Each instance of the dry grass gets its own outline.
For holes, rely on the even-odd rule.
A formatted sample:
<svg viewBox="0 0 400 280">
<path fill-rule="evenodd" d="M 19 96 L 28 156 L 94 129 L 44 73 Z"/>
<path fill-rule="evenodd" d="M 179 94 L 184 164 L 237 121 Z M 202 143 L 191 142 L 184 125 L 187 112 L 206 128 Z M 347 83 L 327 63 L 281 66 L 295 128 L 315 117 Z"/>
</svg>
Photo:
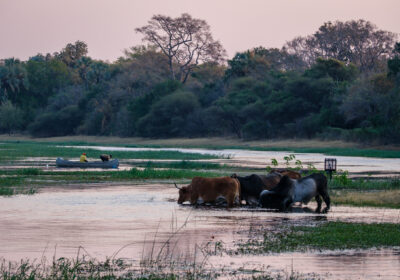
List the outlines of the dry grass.
<svg viewBox="0 0 400 280">
<path fill-rule="evenodd" d="M 394 208 L 400 208 L 400 190 L 386 190 L 382 191 L 367 192 L 353 191 L 332 191 L 332 199 L 333 203 L 338 204 L 357 206 L 387 207 Z"/>
</svg>

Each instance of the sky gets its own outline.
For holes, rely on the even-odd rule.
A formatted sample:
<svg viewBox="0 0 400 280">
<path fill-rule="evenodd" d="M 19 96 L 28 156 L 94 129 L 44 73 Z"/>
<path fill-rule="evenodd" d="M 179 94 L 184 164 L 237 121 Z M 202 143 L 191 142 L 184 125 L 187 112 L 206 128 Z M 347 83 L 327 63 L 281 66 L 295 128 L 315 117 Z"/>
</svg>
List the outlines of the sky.
<svg viewBox="0 0 400 280">
<path fill-rule="evenodd" d="M 296 36 L 304 36 L 314 33 L 324 22 L 340 20 L 364 19 L 376 24 L 378 28 L 400 34 L 400 0 L 246 0 L 79 0 L 0 0 L 0 58 L 15 57 L 24 60 L 38 53 L 52 53 L 61 50 L 66 44 L 81 40 L 88 44 L 89 54 L 92 58 L 113 61 L 123 55 L 123 50 L 143 43 L 141 35 L 134 32 L 135 28 L 143 26 L 155 13 L 176 17 L 183 13 L 189 13 L 193 17 L 206 20 L 210 26 L 214 38 L 220 41 L 227 51 L 229 58 L 237 52 L 260 46 L 268 48 L 281 47 Z"/>
</svg>

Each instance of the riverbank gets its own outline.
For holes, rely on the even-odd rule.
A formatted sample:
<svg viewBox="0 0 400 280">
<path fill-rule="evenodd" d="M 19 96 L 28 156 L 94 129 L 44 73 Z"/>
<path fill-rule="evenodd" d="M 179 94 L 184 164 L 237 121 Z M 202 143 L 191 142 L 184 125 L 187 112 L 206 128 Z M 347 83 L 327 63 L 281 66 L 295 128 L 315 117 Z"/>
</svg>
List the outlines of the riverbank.
<svg viewBox="0 0 400 280">
<path fill-rule="evenodd" d="M 315 139 L 311 140 L 301 139 L 244 141 L 236 138 L 223 138 L 219 137 L 207 138 L 183 138 L 161 139 L 137 138 L 125 138 L 105 136 L 71 136 L 63 137 L 33 138 L 21 135 L 0 135 L 0 141 L 13 141 L 34 142 L 57 143 L 67 145 L 109 145 L 125 147 L 167 147 L 196 148 L 219 149 L 244 149 L 268 151 L 287 151 L 299 153 L 323 153 L 329 155 L 393 158 L 400 158 L 400 146 L 396 145 L 366 145 L 352 142 L 336 141 L 324 141 Z"/>
</svg>

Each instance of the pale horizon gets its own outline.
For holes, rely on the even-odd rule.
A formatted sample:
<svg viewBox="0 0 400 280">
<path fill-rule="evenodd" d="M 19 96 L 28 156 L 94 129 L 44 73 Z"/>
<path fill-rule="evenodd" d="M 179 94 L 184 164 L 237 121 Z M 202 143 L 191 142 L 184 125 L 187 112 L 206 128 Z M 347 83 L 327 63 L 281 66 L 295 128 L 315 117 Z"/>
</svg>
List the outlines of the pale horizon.
<svg viewBox="0 0 400 280">
<path fill-rule="evenodd" d="M 13 57 L 25 60 L 39 53 L 45 54 L 60 51 L 66 44 L 81 40 L 88 44 L 89 56 L 96 59 L 114 61 L 123 54 L 124 49 L 142 44 L 141 35 L 135 32 L 135 28 L 143 26 L 155 13 L 176 17 L 183 13 L 188 13 L 194 17 L 206 20 L 210 26 L 214 38 L 220 41 L 231 58 L 235 53 L 260 46 L 268 48 L 279 48 L 295 37 L 312 34 L 325 22 L 338 20 L 342 21 L 363 19 L 372 22 L 380 29 L 400 34 L 400 18 L 398 14 L 400 7 L 400 0 L 366 1 L 339 1 L 308 0 L 298 1 L 294 0 L 272 1 L 253 0 L 249 1 L 238 0 L 234 2 L 226 0 L 220 0 L 215 3 L 209 0 L 203 1 L 182 0 L 164 1 L 150 0 L 146 2 L 131 0 L 108 1 L 104 0 L 69 1 L 59 0 L 0 0 L 0 35 L 2 39 L 0 50 L 0 59 Z"/>
</svg>

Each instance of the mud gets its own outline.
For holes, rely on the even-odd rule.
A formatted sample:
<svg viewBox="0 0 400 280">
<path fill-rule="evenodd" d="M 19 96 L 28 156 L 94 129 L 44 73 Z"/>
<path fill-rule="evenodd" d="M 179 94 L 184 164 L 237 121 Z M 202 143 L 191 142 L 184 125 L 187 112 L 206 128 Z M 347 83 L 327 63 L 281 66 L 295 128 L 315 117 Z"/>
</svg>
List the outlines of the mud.
<svg viewBox="0 0 400 280">
<path fill-rule="evenodd" d="M 234 241 L 243 238 L 248 238 L 252 227 L 259 225 L 276 228 L 283 224 L 307 224 L 330 220 L 336 220 L 356 222 L 385 222 L 400 223 L 400 209 L 386 209 L 346 207 L 334 207 L 330 213 L 323 215 L 313 213 L 316 204 L 310 204 L 308 208 L 296 207 L 293 213 L 281 213 L 266 211 L 262 209 L 239 208 L 227 209 L 223 208 L 180 206 L 176 204 L 177 190 L 169 185 L 155 184 L 145 185 L 97 185 L 93 187 L 88 186 L 47 189 L 33 196 L 20 195 L 11 197 L 0 197 L 0 257 L 16 261 L 22 258 L 36 259 L 58 257 L 74 257 L 80 252 L 99 259 L 112 256 L 132 259 L 136 261 L 159 258 L 189 259 L 194 256 L 198 258 L 215 250 L 215 242 L 219 242 L 226 247 L 233 246 Z M 245 266 L 249 267 L 270 266 L 271 270 L 291 269 L 292 263 L 295 271 L 304 273 L 315 272 L 320 274 L 329 273 L 340 279 L 374 278 L 399 279 L 400 258 L 398 249 L 381 250 L 297 253 L 259 256 L 213 256 L 208 260 L 215 265 L 232 269 Z"/>
</svg>

